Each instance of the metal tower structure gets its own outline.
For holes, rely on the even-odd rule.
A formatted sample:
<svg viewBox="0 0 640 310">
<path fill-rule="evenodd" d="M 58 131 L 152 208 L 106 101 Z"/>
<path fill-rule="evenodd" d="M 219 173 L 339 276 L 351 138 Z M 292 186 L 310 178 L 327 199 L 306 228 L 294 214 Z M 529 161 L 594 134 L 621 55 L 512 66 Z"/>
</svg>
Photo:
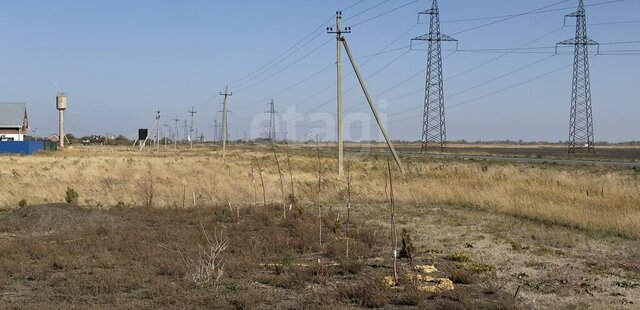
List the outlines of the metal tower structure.
<svg viewBox="0 0 640 310">
<path fill-rule="evenodd" d="M 213 131 L 213 141 L 214 143 L 218 143 L 221 139 L 220 132 L 220 126 L 218 123 L 217 115 L 214 119 Z"/>
<path fill-rule="evenodd" d="M 276 133 L 276 120 L 275 116 L 277 113 L 275 109 L 275 105 L 273 100 L 272 98 L 269 104 L 268 102 L 269 110 L 264 113 L 270 114 L 269 115 L 269 125 L 267 134 L 267 138 L 272 144 L 275 143 L 277 138 Z"/>
<path fill-rule="evenodd" d="M 587 36 L 586 18 L 586 14 L 583 0 L 579 0 L 578 6 L 578 10 L 574 13 L 565 16 L 565 21 L 567 17 L 576 17 L 576 31 L 575 38 L 560 42 L 558 45 L 573 45 L 575 50 L 574 55 L 574 65 L 571 102 L 570 123 L 569 141 L 568 152 L 573 153 L 580 151 L 584 151 L 588 153 L 594 152 L 594 136 L 589 67 L 589 45 L 599 45 Z"/>
<path fill-rule="evenodd" d="M 421 150 L 424 152 L 431 148 L 439 148 L 441 152 L 446 151 L 446 142 L 445 101 L 443 87 L 442 56 L 441 41 L 457 41 L 456 39 L 440 33 L 440 24 L 439 9 L 437 0 L 433 0 L 431 9 L 419 13 L 419 15 L 430 15 L 430 20 L 429 33 L 412 39 L 411 41 L 428 41 L 428 47 L 427 68 L 425 92 L 422 137 L 422 145 Z"/>
</svg>

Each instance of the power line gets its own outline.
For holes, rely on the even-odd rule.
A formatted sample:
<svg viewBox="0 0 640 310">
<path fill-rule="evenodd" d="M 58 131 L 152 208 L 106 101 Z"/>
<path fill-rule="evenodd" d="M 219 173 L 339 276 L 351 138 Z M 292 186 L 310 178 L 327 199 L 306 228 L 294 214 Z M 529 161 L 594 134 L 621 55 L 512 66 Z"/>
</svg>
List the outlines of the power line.
<svg viewBox="0 0 640 310">
<path fill-rule="evenodd" d="M 231 85 L 235 85 L 241 82 L 245 82 L 246 79 L 253 76 L 257 73 L 261 71 L 275 62 L 282 57 L 286 55 L 300 44 L 306 40 L 314 34 L 324 28 L 328 22 L 330 22 L 333 18 L 329 18 L 300 40 L 287 49 L 282 53 L 257 69 L 248 74 L 241 78 L 231 83 Z"/>
<path fill-rule="evenodd" d="M 347 18 L 342 21 L 347 21 L 357 17 L 366 13 L 388 2 L 389 2 L 389 0 L 385 0 L 365 10 L 353 15 L 348 18 Z M 342 11 L 344 11 L 343 9 Z"/>
<path fill-rule="evenodd" d="M 376 71 L 368 76 L 365 80 L 366 81 L 375 76 L 390 66 L 409 53 L 409 51 L 405 51 L 407 52 L 401 54 L 390 62 L 389 62 L 382 67 L 380 68 Z M 305 113 L 310 113 L 315 111 L 329 103 L 334 100 L 336 98 L 332 98 L 318 105 L 314 108 L 310 110 L 309 110 Z M 358 87 L 357 83 L 346 90 L 345 89 L 344 93 L 350 92 Z"/>
<path fill-rule="evenodd" d="M 522 13 L 513 15 L 491 22 L 477 26 L 466 29 L 452 34 L 453 36 L 464 33 L 479 29 L 496 24 L 522 16 L 526 15 L 542 10 L 561 4 L 565 2 L 568 2 L 570 0 L 563 0 L 550 5 L 549 5 Z"/>
<path fill-rule="evenodd" d="M 630 20 L 632 21 L 628 21 L 610 22 L 592 23 L 587 24 L 587 26 L 595 26 L 610 25 L 627 24 L 640 23 L 640 20 Z"/>
<path fill-rule="evenodd" d="M 236 92 L 241 92 L 244 86 L 261 76 L 267 73 L 271 70 L 275 68 L 294 55 L 305 47 L 312 43 L 315 39 L 319 38 L 322 33 L 318 33 L 317 35 L 299 47 L 283 58 L 269 66 L 268 67 L 252 77 L 242 82 L 235 85 L 235 87 L 242 89 Z M 250 88 L 250 86 L 249 86 L 245 88 Z M 255 85 L 255 83 L 251 85 Z"/>
<path fill-rule="evenodd" d="M 560 27 L 539 37 L 524 44 L 519 47 L 510 49 L 500 55 L 478 65 L 464 71 L 448 78 L 444 80 L 446 82 L 467 74 L 496 61 L 510 54 L 515 53 L 515 50 L 522 48 L 524 48 L 528 45 L 536 42 L 564 28 Z M 391 100 L 396 100 L 405 98 L 413 95 L 423 91 L 425 89 L 418 89 L 407 94 L 397 97 Z M 458 51 L 455 51 L 443 58 L 445 59 L 452 55 Z M 415 77 L 415 76 L 420 73 L 416 73 L 406 80 L 407 82 L 411 77 Z M 384 92 L 385 93 L 393 88 L 391 88 Z M 419 72 L 423 72 L 426 70 L 422 70 Z M 360 104 L 356 106 L 360 107 Z"/>
<path fill-rule="evenodd" d="M 305 83 L 335 66 L 335 62 L 334 62 L 302 79 L 271 95 L 251 103 L 240 106 L 235 109 L 239 110 L 244 109 L 255 105 L 267 100 L 272 97 L 275 97 Z M 407 45 L 405 46 L 393 49 L 356 57 L 356 59 L 361 59 L 374 58 L 379 55 L 386 54 L 408 49 L 411 46 Z M 314 98 L 318 95 L 322 93 L 330 88 L 336 84 L 334 82 L 322 89 L 315 95 L 301 101 L 307 101 Z M 366 60 L 363 64 L 369 63 Z"/>
<path fill-rule="evenodd" d="M 441 22 L 443 23 L 448 23 L 467 22 L 487 20 L 498 19 L 512 17 L 517 17 L 527 15 L 548 13 L 553 12 L 562 11 L 570 9 L 574 9 L 576 7 L 566 7 L 562 8 L 545 10 L 539 10 L 534 12 L 526 13 L 512 14 L 495 16 L 483 17 L 472 18 L 452 20 L 447 20 Z M 611 0 L 613 1 L 608 1 L 586 5 L 585 7 L 591 6 L 595 6 L 614 3 L 626 1 L 624 0 Z"/>
<path fill-rule="evenodd" d="M 364 20 L 352 25 L 351 27 L 355 27 L 386 15 L 391 13 L 408 6 L 416 2 L 418 2 L 418 0 L 414 0 L 389 10 L 377 15 Z"/>
<path fill-rule="evenodd" d="M 371 58 L 364 62 L 362 64 L 360 67 L 364 67 L 376 57 L 376 56 L 390 52 L 391 51 L 387 49 L 390 47 L 402 38 L 418 25 L 414 25 L 408 29 L 398 36 L 384 47 L 377 53 L 371 54 Z M 385 65 L 381 69 L 377 71 L 372 75 L 366 78 L 367 80 L 373 76 L 377 75 L 381 71 L 385 69 L 408 53 L 404 53 Z M 305 100 L 303 102 L 307 101 L 316 97 L 325 91 L 331 88 L 335 83 L 329 85 Z M 325 105 L 329 102 L 335 99 L 335 97 L 316 106 L 307 112 L 308 113 L 315 111 Z M 411 46 L 404 46 L 400 48 L 393 49 L 393 51 L 405 50 Z M 351 87 L 345 91 L 345 93 L 355 89 L 358 85 L 356 84 Z M 353 75 L 352 71 L 349 75 Z"/>
<path fill-rule="evenodd" d="M 323 30 L 326 26 L 333 18 L 333 16 L 322 23 L 302 39 L 297 42 L 282 53 L 264 65 L 246 76 L 232 83 L 232 85 L 239 88 L 248 82 L 267 72 L 286 60 L 287 59 L 292 56 L 304 47 L 310 43 L 322 34 L 322 31 L 315 37 L 296 49 L 297 46 L 302 43 L 318 31 Z M 369 8 L 356 14 L 356 16 L 363 14 L 388 1 L 388 0 Z M 364 2 L 364 0 L 362 0 L 341 10 L 343 11 L 348 10 Z M 280 58 L 284 56 L 281 60 Z"/>
<path fill-rule="evenodd" d="M 332 40 L 327 40 L 309 52 L 291 63 L 280 70 L 270 75 L 263 79 L 248 86 L 246 86 L 242 88 L 235 92 L 241 92 L 253 87 L 254 87 L 268 80 L 281 73 L 290 68 L 296 64 L 319 50 L 330 42 Z"/>
<path fill-rule="evenodd" d="M 469 104 L 486 98 L 492 96 L 505 92 L 512 89 L 532 82 L 566 69 L 573 66 L 573 64 L 569 64 L 558 68 L 546 73 L 537 76 L 518 83 L 505 88 L 486 94 L 482 96 L 461 102 L 457 104 L 448 106 L 447 109 L 450 109 Z M 412 119 L 422 116 L 419 114 L 415 114 L 410 116 L 397 119 L 387 122 L 388 124 L 395 123 Z M 390 116 L 394 116 L 406 113 L 415 111 L 416 109 L 414 106 L 413 108 L 404 110 L 394 113 L 387 115 Z M 370 121 L 366 124 L 363 124 L 359 126 L 352 126 L 352 128 L 360 128 L 372 125 Z"/>
</svg>

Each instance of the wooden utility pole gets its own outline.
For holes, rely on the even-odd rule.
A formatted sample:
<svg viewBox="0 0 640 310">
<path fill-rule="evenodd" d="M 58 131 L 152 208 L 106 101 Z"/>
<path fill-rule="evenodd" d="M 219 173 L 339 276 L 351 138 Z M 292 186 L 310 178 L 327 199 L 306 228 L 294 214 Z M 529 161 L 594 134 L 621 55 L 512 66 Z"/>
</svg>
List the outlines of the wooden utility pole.
<svg viewBox="0 0 640 310">
<path fill-rule="evenodd" d="M 160 111 L 157 111 L 157 115 L 156 118 L 157 122 L 156 133 L 156 149 L 159 153 L 160 149 Z"/>
<path fill-rule="evenodd" d="M 194 114 L 198 113 L 195 111 L 195 107 L 192 106 L 192 109 L 188 112 L 191 116 L 191 121 L 189 131 L 189 137 L 190 147 L 192 150 L 193 146 L 193 132 L 194 118 Z"/>
<path fill-rule="evenodd" d="M 344 173 L 344 164 L 343 162 L 344 158 L 343 137 L 343 111 L 342 88 L 342 51 L 340 42 L 344 39 L 342 35 L 344 33 L 350 33 L 350 28 L 342 29 L 342 12 L 338 11 L 336 14 L 336 29 L 328 28 L 327 32 L 331 34 L 336 34 L 336 58 L 337 80 L 337 129 L 338 151 L 338 172 L 341 177 Z"/>
<path fill-rule="evenodd" d="M 225 160 L 226 156 L 226 145 L 228 137 L 228 130 L 227 109 L 227 98 L 233 94 L 228 92 L 228 86 L 225 86 L 225 90 L 224 93 L 220 93 L 221 96 L 224 96 L 223 105 L 222 127 L 222 143 L 223 147 L 222 152 L 223 161 Z"/>
<path fill-rule="evenodd" d="M 178 133 L 178 127 L 179 129 L 178 123 L 180 119 L 176 116 L 173 120 L 175 122 L 174 145 L 174 149 L 177 149 L 177 142 L 179 134 Z"/>
</svg>

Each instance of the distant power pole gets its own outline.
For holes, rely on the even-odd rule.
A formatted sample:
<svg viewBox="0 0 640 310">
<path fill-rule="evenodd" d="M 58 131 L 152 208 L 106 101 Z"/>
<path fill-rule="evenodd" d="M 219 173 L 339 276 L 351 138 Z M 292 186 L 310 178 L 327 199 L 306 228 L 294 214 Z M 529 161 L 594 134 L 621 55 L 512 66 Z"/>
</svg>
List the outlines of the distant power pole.
<svg viewBox="0 0 640 310">
<path fill-rule="evenodd" d="M 564 16 L 566 17 L 576 17 L 576 31 L 575 38 L 558 43 L 558 45 L 572 45 L 575 47 L 574 56 L 574 64 L 571 105 L 569 142 L 568 153 L 574 153 L 580 150 L 590 153 L 594 152 L 594 136 L 590 81 L 589 58 L 589 45 L 599 45 L 587 36 L 586 15 L 583 0 L 579 0 L 578 8 L 577 12 Z"/>
<path fill-rule="evenodd" d="M 217 115 L 214 119 L 214 123 L 213 128 L 214 129 L 213 136 L 213 142 L 216 143 L 219 141 L 219 126 L 217 118 Z"/>
<path fill-rule="evenodd" d="M 165 151 L 167 148 L 167 143 L 169 131 L 169 124 L 165 124 L 162 126 L 164 126 L 163 139 Z"/>
<path fill-rule="evenodd" d="M 187 141 L 189 136 L 188 137 L 188 133 L 189 127 L 186 118 L 184 121 L 183 119 L 183 124 L 182 128 L 184 129 L 184 140 L 182 141 Z"/>
<path fill-rule="evenodd" d="M 176 116 L 173 120 L 175 123 L 175 131 L 174 136 L 175 134 L 174 143 L 174 149 L 177 149 L 177 142 L 179 135 L 178 131 L 179 131 L 178 127 L 178 123 L 180 119 Z"/>
<path fill-rule="evenodd" d="M 159 153 L 160 147 L 160 111 L 156 111 L 156 121 L 157 125 L 156 130 L 156 148 Z"/>
<path fill-rule="evenodd" d="M 269 104 L 268 102 L 269 110 L 264 113 L 270 114 L 269 115 L 270 119 L 269 120 L 269 126 L 267 135 L 267 139 L 271 142 L 269 143 L 275 144 L 277 140 L 276 133 L 276 126 L 275 122 L 276 122 L 275 116 L 277 113 L 275 109 L 275 105 L 273 100 L 272 98 Z"/>
<path fill-rule="evenodd" d="M 193 130 L 194 120 L 194 116 L 197 112 L 196 110 L 195 112 L 195 107 L 192 106 L 192 109 L 188 112 L 191 116 L 191 121 L 189 131 L 189 137 L 190 147 L 192 150 L 193 146 Z"/>
<path fill-rule="evenodd" d="M 223 94 L 221 91 L 220 95 L 225 97 L 224 98 L 223 105 L 222 126 L 222 142 L 223 148 L 222 153 L 223 161 L 225 160 L 226 156 L 226 145 L 228 137 L 228 129 L 227 108 L 227 100 L 229 96 L 233 96 L 231 95 L 233 94 L 228 92 L 228 86 L 225 86 L 225 90 Z"/>
<path fill-rule="evenodd" d="M 441 45 L 441 41 L 457 41 L 456 39 L 440 33 L 440 24 L 439 9 L 437 0 L 433 0 L 431 9 L 418 14 L 421 15 L 430 15 L 430 22 L 429 33 L 415 38 L 410 41 L 428 41 L 428 50 L 427 69 L 424 104 L 422 134 L 422 144 L 421 151 L 424 152 L 431 148 L 439 148 L 441 152 L 445 152 L 447 147 L 446 127 L 445 116 L 445 102 L 443 86 L 442 58 Z"/>
<path fill-rule="evenodd" d="M 327 28 L 327 32 L 330 34 L 336 34 L 336 58 L 337 80 L 337 129 L 338 151 L 338 172 L 341 177 L 344 173 L 344 159 L 343 136 L 343 113 L 342 90 L 342 42 L 344 38 L 342 34 L 351 32 L 350 28 L 342 28 L 342 12 L 338 11 L 336 14 L 336 29 Z"/>
</svg>

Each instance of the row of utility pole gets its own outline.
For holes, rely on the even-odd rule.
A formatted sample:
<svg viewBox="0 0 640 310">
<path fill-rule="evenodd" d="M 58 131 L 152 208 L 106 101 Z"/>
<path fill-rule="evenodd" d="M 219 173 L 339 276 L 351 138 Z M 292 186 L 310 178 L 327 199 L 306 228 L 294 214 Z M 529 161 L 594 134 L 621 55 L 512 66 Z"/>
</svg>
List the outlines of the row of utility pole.
<svg viewBox="0 0 640 310">
<path fill-rule="evenodd" d="M 422 152 L 432 148 L 437 148 L 442 152 L 446 151 L 447 145 L 443 83 L 442 54 L 441 45 L 443 41 L 458 41 L 440 32 L 440 20 L 438 1 L 433 0 L 431 8 L 418 14 L 430 16 L 429 33 L 412 39 L 411 41 L 428 41 L 427 67 L 422 128 Z M 586 17 L 583 0 L 579 0 L 578 11 L 567 16 L 577 18 L 576 38 L 559 43 L 559 45 L 575 45 L 574 76 L 571 113 L 569 152 L 574 152 L 578 149 L 584 148 L 588 152 L 593 151 L 593 130 L 588 62 L 588 46 L 598 44 L 586 36 Z M 343 106 L 342 71 L 342 48 L 345 51 L 378 126 L 399 169 L 404 171 L 401 161 L 379 115 L 362 77 L 344 34 L 351 33 L 351 27 L 342 27 L 342 12 L 338 11 L 336 15 L 336 27 L 327 27 L 327 33 L 336 35 L 337 129 L 337 163 L 339 176 L 344 174 Z M 220 138 L 222 146 L 222 159 L 226 159 L 226 149 L 228 137 L 228 99 L 231 95 L 227 85 L 220 95 L 224 97 L 222 104 L 222 124 L 218 125 L 217 117 L 214 122 L 214 139 Z M 269 125 L 266 136 L 272 144 L 276 142 L 276 113 L 274 99 L 268 103 Z M 191 122 L 187 139 L 193 148 L 193 118 L 197 112 L 194 107 L 190 110 Z M 159 111 L 156 121 L 156 140 L 159 136 Z M 176 130 L 175 136 L 177 141 L 177 125 L 179 120 L 175 118 Z"/>
</svg>

